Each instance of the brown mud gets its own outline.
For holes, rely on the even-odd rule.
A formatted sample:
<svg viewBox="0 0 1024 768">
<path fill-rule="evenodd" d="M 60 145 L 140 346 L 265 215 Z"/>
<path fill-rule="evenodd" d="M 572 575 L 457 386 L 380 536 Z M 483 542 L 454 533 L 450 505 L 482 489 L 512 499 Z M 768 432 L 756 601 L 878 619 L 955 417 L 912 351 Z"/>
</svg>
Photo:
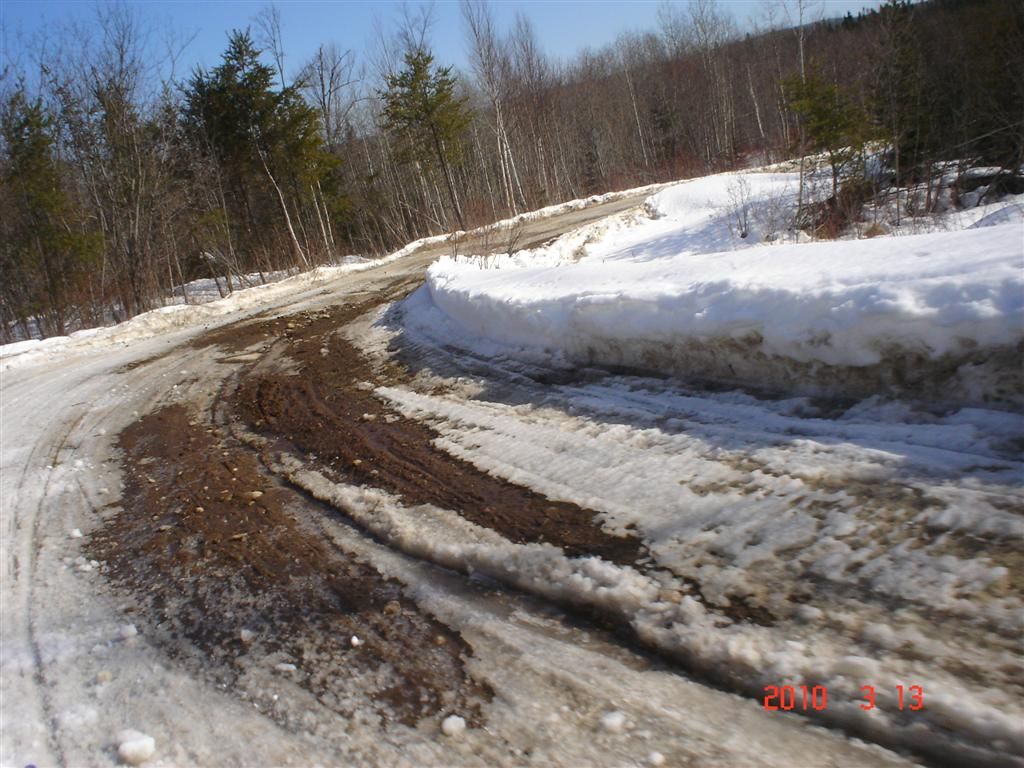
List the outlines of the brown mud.
<svg viewBox="0 0 1024 768">
<path fill-rule="evenodd" d="M 290 505 L 308 502 L 261 473 L 257 459 L 216 428 L 203 425 L 182 405 L 173 405 L 143 417 L 120 435 L 126 478 L 121 513 L 91 539 L 91 556 L 105 561 L 114 582 L 139 602 L 134 609 L 148 620 L 146 631 L 172 653 L 231 687 L 254 665 L 263 665 L 310 692 L 323 705 L 341 716 L 353 716 L 351 701 L 374 701 L 380 719 L 414 725 L 422 718 L 456 711 L 478 722 L 480 702 L 490 699 L 490 689 L 470 678 L 463 664 L 472 651 L 457 633 L 418 610 L 397 582 L 385 578 L 369 565 L 330 548 L 300 527 Z"/>
<path fill-rule="evenodd" d="M 618 537 L 602 530 L 595 512 L 570 503 L 553 501 L 526 488 L 493 477 L 433 446 L 438 434 L 427 425 L 399 416 L 388 409 L 371 391 L 383 376 L 386 381 L 398 380 L 405 372 L 394 366 L 382 372 L 374 370 L 355 347 L 335 331 L 368 310 L 370 305 L 338 307 L 262 323 L 264 339 L 280 339 L 288 362 L 296 365 L 295 373 L 256 369 L 243 373 L 229 401 L 232 412 L 243 420 L 249 429 L 270 440 L 273 448 L 307 455 L 336 481 L 382 488 L 401 497 L 406 505 L 430 504 L 454 511 L 474 523 L 494 530 L 516 543 L 546 542 L 558 546 L 569 556 L 598 556 L 616 563 L 635 563 L 642 549 L 636 537 Z M 257 344 L 251 328 L 232 339 L 232 346 Z"/>
</svg>

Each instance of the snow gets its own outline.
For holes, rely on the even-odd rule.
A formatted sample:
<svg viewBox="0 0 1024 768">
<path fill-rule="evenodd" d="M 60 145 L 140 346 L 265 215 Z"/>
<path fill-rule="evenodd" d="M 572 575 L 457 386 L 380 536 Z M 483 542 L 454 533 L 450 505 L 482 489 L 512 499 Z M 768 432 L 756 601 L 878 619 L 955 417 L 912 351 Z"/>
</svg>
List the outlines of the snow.
<svg viewBox="0 0 1024 768">
<path fill-rule="evenodd" d="M 770 684 L 826 685 L 836 704 L 825 714 L 830 721 L 868 730 L 889 743 L 913 745 L 926 738 L 967 759 L 994 738 L 1014 750 L 1024 747 L 1024 718 L 1005 675 L 1018 643 L 1006 640 L 965 648 L 957 633 L 980 622 L 1006 638 L 1018 637 L 1024 626 L 1020 595 L 1005 595 L 1005 569 L 988 564 L 985 557 L 944 555 L 945 541 L 921 548 L 911 534 L 932 512 L 901 508 L 888 489 L 899 488 L 904 465 L 897 452 L 920 434 L 925 442 L 937 439 L 930 425 L 875 425 L 871 441 L 788 440 L 787 431 L 802 424 L 731 393 L 700 402 L 705 408 L 683 411 L 662 393 L 630 403 L 632 391 L 592 387 L 565 393 L 592 415 L 569 417 L 550 408 L 509 406 L 381 388 L 377 391 L 411 417 L 429 418 L 440 431 L 438 446 L 495 474 L 604 513 L 607 530 L 637 529 L 654 559 L 652 570 L 618 566 L 593 558 L 569 558 L 548 544 L 517 545 L 450 512 L 427 506 L 408 508 L 381 491 L 334 483 L 296 458 L 282 455 L 276 471 L 317 498 L 343 509 L 357 524 L 406 554 L 469 573 L 478 573 L 555 602 L 590 608 L 632 627 L 646 643 L 754 694 Z M 993 451 L 987 461 L 976 453 L 960 456 L 958 466 L 1002 466 L 1001 479 L 965 496 L 960 512 L 976 521 L 994 516 L 1012 524 L 1014 515 L 1000 509 L 1003 498 L 1020 504 L 1024 467 L 974 437 L 978 449 Z M 912 723 L 864 712 L 856 703 L 860 684 L 900 680 L 940 693 Z M 722 612 L 737 601 L 764 605 L 784 616 L 793 609 L 787 602 L 809 578 L 826 586 L 795 618 L 766 626 L 726 619 Z M 943 671 L 953 661 L 986 670 L 992 681 L 987 689 Z M 653 424 L 611 427 L 593 416 L 622 416 L 624 406 L 635 414 L 646 404 Z M 719 447 L 746 436 L 742 454 L 756 458 L 761 468 L 752 471 L 728 466 L 738 450 Z M 888 509 L 877 506 L 867 490 L 842 489 L 857 476 L 871 479 Z M 839 437 L 861 426 L 811 419 L 824 436 Z M 950 497 L 942 472 L 933 482 L 918 481 L 923 493 Z M 933 610 L 947 614 L 947 633 L 930 625 Z M 898 618 L 891 616 L 885 601 L 897 597 L 906 603 Z M 686 433 L 664 428 L 683 419 L 698 419 Z M 614 731 L 623 720 L 601 716 L 602 731 Z M 822 469 L 835 475 L 835 487 L 817 485 Z M 691 593 L 687 581 L 701 584 L 701 600 Z M 1012 529 L 1009 543 L 1024 532 Z"/>
<path fill-rule="evenodd" d="M 378 277 L 323 271 L 244 291 L 200 307 L 169 308 L 115 327 L 0 350 L 3 393 L 0 559 L 3 563 L 0 764 L 111 765 L 115 756 L 174 765 L 270 764 L 516 765 L 593 764 L 792 765 L 795 754 L 843 765 L 907 765 L 885 749 L 762 708 L 759 685 L 802 681 L 827 684 L 836 704 L 825 719 L 889 746 L 944 749 L 952 762 L 1006 764 L 1024 751 L 1021 706 L 1014 688 L 1024 613 L 1007 564 L 1021 542 L 1024 416 L 977 407 L 935 411 L 879 397 L 830 414 L 806 397 L 762 401 L 742 392 L 705 392 L 658 380 L 606 375 L 544 387 L 529 384 L 537 370 L 513 359 L 478 359 L 430 340 L 467 341 L 453 326 L 422 324 L 409 334 L 427 365 L 454 364 L 460 377 L 374 390 L 392 409 L 436 426 L 438 446 L 494 474 L 595 509 L 608 532 L 635 530 L 647 548 L 645 560 L 630 566 L 567 556 L 553 544 L 518 545 L 447 510 L 407 506 L 382 491 L 338 485 L 317 471 L 308 457 L 270 456 L 281 476 L 344 510 L 344 518 L 296 503 L 291 511 L 337 548 L 405 585 L 406 597 L 459 633 L 472 649 L 466 668 L 496 694 L 479 712 L 485 726 L 460 729 L 454 740 L 431 728 L 382 730 L 375 720 L 339 718 L 294 684 L 313 662 L 304 657 L 260 656 L 256 631 L 239 632 L 251 661 L 230 690 L 163 653 L 149 625 L 104 584 L 104 564 L 83 558 L 75 529 L 88 538 L 116 511 L 122 482 L 116 440 L 122 428 L 157 404 L 191 399 L 210 405 L 229 369 L 218 350 L 174 346 L 210 326 L 258 312 L 328 305 L 382 286 Z M 671 196 L 665 196 L 657 219 L 633 214 L 582 229 L 536 255 L 563 270 L 594 263 L 614 240 L 638 249 L 644 226 L 665 226 L 668 239 L 699 257 L 702 239 L 733 237 L 727 220 L 691 221 L 689 245 L 674 234 Z M 552 605 L 583 607 L 634 633 L 640 642 L 697 673 L 694 678 L 651 663 L 610 636 L 564 618 Z M 928 710 L 915 718 L 896 713 L 891 683 L 925 686 Z M 855 694 L 871 675 L 886 711 L 861 712 Z M 777 623 L 765 626 L 727 615 L 752 604 L 777 611 Z M 772 228 L 767 225 L 736 245 L 736 256 L 794 247 L 750 245 Z M 423 292 L 405 307 L 411 322 L 430 296 Z M 471 343 L 506 352 L 509 346 L 481 337 Z M 621 730 L 601 726 L 613 713 L 621 713 Z M 147 731 L 110 738 L 128 723 Z M 536 360 L 555 361 L 554 351 L 532 350 Z M 366 701 L 353 697 L 353 712 L 367 712 Z"/>
<path fill-rule="evenodd" d="M 134 340 L 153 337 L 174 329 L 194 325 L 253 307 L 262 307 L 280 297 L 294 295 L 296 289 L 324 283 L 346 273 L 373 269 L 403 258 L 424 247 L 447 242 L 455 242 L 471 234 L 514 229 L 519 224 L 548 218 L 594 205 L 661 189 L 665 184 L 651 185 L 577 199 L 516 215 L 467 232 L 463 230 L 420 238 L 383 257 L 372 259 L 357 255 L 344 256 L 333 264 L 290 276 L 288 271 L 249 274 L 234 278 L 237 288 L 226 296 L 222 296 L 217 278 L 201 278 L 174 288 L 173 295 L 164 306 L 141 314 L 119 324 L 79 330 L 65 336 L 56 336 L 40 339 L 33 321 L 33 338 L 0 345 L 0 368 L 9 368 L 43 359 L 52 359 L 68 349 L 77 350 L 101 347 L 110 342 L 128 343 Z"/>
<path fill-rule="evenodd" d="M 610 733 L 619 733 L 625 729 L 627 720 L 626 714 L 617 710 L 606 713 L 601 717 L 600 722 L 602 729 Z"/>
<path fill-rule="evenodd" d="M 416 557 L 492 578 L 560 603 L 588 607 L 631 627 L 645 643 L 754 695 L 765 685 L 827 685 L 832 703 L 823 717 L 891 745 L 945 751 L 965 761 L 995 761 L 1024 750 L 1024 717 L 1008 671 L 1020 665 L 1024 612 L 1013 555 L 1024 535 L 1018 510 L 1024 506 L 1024 416 L 983 407 L 1006 373 L 1021 396 L 1018 346 L 1024 339 L 1024 210 L 1019 199 L 935 220 L 930 231 L 864 240 L 776 244 L 769 212 L 783 205 L 793 179 L 783 174 L 745 174 L 752 223 L 746 239 L 735 234 L 736 174 L 682 183 L 647 200 L 647 216 L 628 213 L 570 233 L 545 248 L 496 257 L 442 259 L 429 269 L 428 285 L 352 337 L 372 356 L 404 344 L 423 369 L 413 387 L 379 387 L 376 394 L 404 415 L 429 423 L 438 433 L 435 446 L 496 476 L 596 511 L 605 531 L 638 534 L 649 555 L 634 567 L 564 557 L 547 545 L 511 545 L 453 515 L 335 486 L 294 463 L 291 480 L 354 514 L 361 524 Z M 892 399 L 899 390 L 869 382 L 851 403 L 817 404 L 795 375 L 824 372 L 843 383 L 865 369 L 910 360 L 928 380 L 941 365 L 992 369 L 944 397 Z M 777 384 L 775 400 L 738 391 L 707 392 L 670 381 L 609 375 L 592 364 L 687 374 L 696 359 L 703 375 L 717 362 L 739 371 L 728 383 Z M 929 706 L 911 719 L 895 710 L 895 684 L 923 686 Z M 878 685 L 880 708 L 867 713 L 856 703 L 860 685 Z M 767 610 L 773 621 L 761 625 L 756 610 Z"/>
<path fill-rule="evenodd" d="M 457 738 L 463 735 L 466 729 L 466 723 L 465 719 L 457 715 L 450 715 L 443 720 L 441 728 L 444 735 L 453 738 Z"/>
<path fill-rule="evenodd" d="M 407 326 L 413 331 L 488 354 L 503 353 L 534 361 L 615 365 L 749 382 L 785 377 L 814 366 L 866 369 L 883 364 L 899 366 L 899 360 L 963 362 L 988 349 L 1010 349 L 1024 340 L 1024 208 L 1003 207 L 968 230 L 857 240 L 766 245 L 759 235 L 771 227 L 767 216 L 792 196 L 795 182 L 791 174 L 726 174 L 679 184 L 650 197 L 646 206 L 652 218 L 620 217 L 580 245 L 578 233 L 546 248 L 495 258 L 443 258 L 429 268 L 426 288 L 407 304 Z M 747 238 L 738 238 L 735 212 L 737 180 L 746 183 L 752 228 Z M 985 399 L 974 390 L 967 400 Z"/>
<path fill-rule="evenodd" d="M 155 738 L 134 730 L 125 730 L 118 734 L 118 756 L 124 764 L 135 766 L 140 765 L 152 759 L 156 752 Z"/>
</svg>

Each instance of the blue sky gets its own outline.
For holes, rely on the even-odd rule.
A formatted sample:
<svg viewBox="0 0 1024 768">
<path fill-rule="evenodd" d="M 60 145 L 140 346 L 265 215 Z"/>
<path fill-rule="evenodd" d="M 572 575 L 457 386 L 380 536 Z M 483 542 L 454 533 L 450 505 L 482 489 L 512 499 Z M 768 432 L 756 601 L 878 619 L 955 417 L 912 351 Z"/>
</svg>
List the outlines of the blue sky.
<svg viewBox="0 0 1024 768">
<path fill-rule="evenodd" d="M 621 32 L 656 30 L 659 0 L 498 0 L 491 3 L 501 30 L 510 27 L 518 10 L 531 19 L 543 50 L 554 57 L 570 58 L 586 46 L 597 48 L 613 41 Z M 351 49 L 360 55 L 374 44 L 376 18 L 387 31 L 393 28 L 401 14 L 402 2 L 355 2 L 351 0 L 286 0 L 276 3 L 281 13 L 287 69 L 290 75 L 323 43 L 334 42 L 341 50 Z M 229 29 L 246 27 L 268 2 L 257 0 L 127 0 L 152 27 L 154 45 L 163 51 L 162 40 L 170 29 L 185 38 L 195 34 L 179 65 L 179 77 L 196 65 L 210 67 L 218 63 Z M 90 22 L 96 17 L 95 0 L 0 0 L 0 21 L 6 53 L 15 59 L 35 36 L 71 21 Z M 466 68 L 466 43 L 457 0 L 435 0 L 431 38 L 436 58 L 443 63 Z M 724 0 L 721 5 L 745 28 L 761 16 L 765 0 Z M 871 0 L 822 0 L 819 4 L 828 18 L 880 4 Z"/>
</svg>

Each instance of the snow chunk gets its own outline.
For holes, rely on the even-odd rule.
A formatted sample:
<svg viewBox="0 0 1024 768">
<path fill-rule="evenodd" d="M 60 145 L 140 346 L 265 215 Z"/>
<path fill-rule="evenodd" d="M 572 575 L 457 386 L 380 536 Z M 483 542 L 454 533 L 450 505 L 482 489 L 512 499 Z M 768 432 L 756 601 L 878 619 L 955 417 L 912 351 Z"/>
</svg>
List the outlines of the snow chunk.
<svg viewBox="0 0 1024 768">
<path fill-rule="evenodd" d="M 447 736 L 454 738 L 460 737 L 466 731 L 466 722 L 463 717 L 456 715 L 450 715 L 443 720 L 441 727 L 443 733 Z"/>
<path fill-rule="evenodd" d="M 120 627 L 120 634 L 123 640 L 128 640 L 138 635 L 138 630 L 134 624 L 128 624 Z"/>
<path fill-rule="evenodd" d="M 155 738 L 134 730 L 124 730 L 117 735 L 118 745 L 118 755 L 121 761 L 128 765 L 137 766 L 151 759 L 155 753 Z"/>
<path fill-rule="evenodd" d="M 626 723 L 626 714 L 620 711 L 613 711 L 604 714 L 601 718 L 600 722 L 602 729 L 610 733 L 620 733 L 625 729 Z"/>
</svg>

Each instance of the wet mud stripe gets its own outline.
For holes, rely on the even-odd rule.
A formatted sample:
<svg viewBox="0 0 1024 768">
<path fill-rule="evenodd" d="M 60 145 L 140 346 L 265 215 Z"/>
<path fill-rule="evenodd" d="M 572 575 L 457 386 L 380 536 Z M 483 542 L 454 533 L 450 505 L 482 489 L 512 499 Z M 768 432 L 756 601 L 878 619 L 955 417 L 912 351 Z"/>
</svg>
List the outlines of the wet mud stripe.
<svg viewBox="0 0 1024 768">
<path fill-rule="evenodd" d="M 265 324 L 265 339 L 279 338 L 287 358 L 297 364 L 297 373 L 269 371 L 256 367 L 241 374 L 236 389 L 228 399 L 231 410 L 249 429 L 289 452 L 304 454 L 339 482 L 382 488 L 401 497 L 405 505 L 430 504 L 454 511 L 475 524 L 491 528 L 515 543 L 549 543 L 559 547 L 569 556 L 597 556 L 615 563 L 634 564 L 643 552 L 638 538 L 614 536 L 602 529 L 596 513 L 570 503 L 553 501 L 533 491 L 488 474 L 434 446 L 438 433 L 427 425 L 396 415 L 373 394 L 374 385 L 402 380 L 405 371 L 396 367 L 375 371 L 356 348 L 334 331 L 368 310 L 365 306 L 341 307 Z"/>
<path fill-rule="evenodd" d="M 284 675 L 337 715 L 352 716 L 353 702 L 373 702 L 380 720 L 414 726 L 420 719 L 457 711 L 479 721 L 480 703 L 490 699 L 490 689 L 470 677 L 463 664 L 472 651 L 457 633 L 425 614 L 405 596 L 401 585 L 354 558 L 346 558 L 303 530 L 290 510 L 292 504 L 309 502 L 261 474 L 256 458 L 214 428 L 203 425 L 183 406 L 175 404 L 143 417 L 120 436 L 126 475 L 122 512 L 89 541 L 90 556 L 105 561 L 114 583 L 137 601 L 136 609 L 170 653 L 229 686 L 242 684 L 248 669 L 262 665 Z M 284 726 L 295 716 L 284 707 L 267 707 Z"/>
</svg>

